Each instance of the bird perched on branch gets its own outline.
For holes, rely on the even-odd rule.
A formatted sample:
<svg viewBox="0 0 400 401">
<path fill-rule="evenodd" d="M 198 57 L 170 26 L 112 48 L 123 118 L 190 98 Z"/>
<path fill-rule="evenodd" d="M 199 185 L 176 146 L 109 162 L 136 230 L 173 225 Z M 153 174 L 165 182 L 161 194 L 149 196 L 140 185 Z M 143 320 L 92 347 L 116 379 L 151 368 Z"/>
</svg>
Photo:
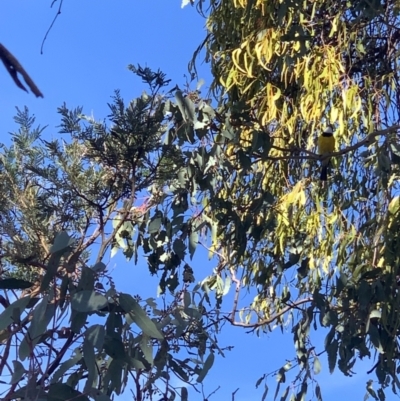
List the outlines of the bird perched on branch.
<svg viewBox="0 0 400 401">
<path fill-rule="evenodd" d="M 322 134 L 318 137 L 318 153 L 321 155 L 326 155 L 335 151 L 335 139 L 333 135 L 333 131 L 331 127 L 327 127 Z M 328 166 L 330 161 L 329 157 L 322 160 L 321 164 L 321 168 L 320 181 L 326 181 L 327 179 Z"/>
</svg>

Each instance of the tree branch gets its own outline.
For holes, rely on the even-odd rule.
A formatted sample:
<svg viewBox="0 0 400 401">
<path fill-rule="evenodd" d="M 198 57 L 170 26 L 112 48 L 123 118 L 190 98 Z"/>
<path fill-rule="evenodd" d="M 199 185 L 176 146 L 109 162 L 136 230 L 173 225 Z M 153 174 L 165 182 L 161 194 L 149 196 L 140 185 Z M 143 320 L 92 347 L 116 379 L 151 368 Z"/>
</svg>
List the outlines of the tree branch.
<svg viewBox="0 0 400 401">
<path fill-rule="evenodd" d="M 277 148 L 279 150 L 283 152 L 297 153 L 302 152 L 306 153 L 306 155 L 298 155 L 276 156 L 260 156 L 260 158 L 252 162 L 255 163 L 261 160 L 271 160 L 275 161 L 280 160 L 324 160 L 328 158 L 339 156 L 349 153 L 363 146 L 366 146 L 370 144 L 375 141 L 375 137 L 379 136 L 383 136 L 392 133 L 393 131 L 400 130 L 400 125 L 396 125 L 386 129 L 373 132 L 369 134 L 362 140 L 353 145 L 347 147 L 339 151 L 330 153 L 325 155 L 319 155 L 304 149 L 298 148 L 289 149 Z"/>
<path fill-rule="evenodd" d="M 255 323 L 246 323 L 234 321 L 232 317 L 233 313 L 236 313 L 236 310 L 232 311 L 232 314 L 230 318 L 224 318 L 226 319 L 234 326 L 249 328 L 257 328 L 261 326 L 267 325 L 271 323 L 292 309 L 302 304 L 313 301 L 313 297 L 307 297 L 309 298 L 302 299 L 292 303 L 292 304 L 283 309 L 269 318 Z"/>
<path fill-rule="evenodd" d="M 19 79 L 17 73 L 21 74 L 25 82 L 34 94 L 38 97 L 44 97 L 36 85 L 22 66 L 14 56 L 9 52 L 5 46 L 0 43 L 0 58 L 5 66 L 7 70 L 17 86 L 21 89 L 27 92 L 28 91 Z"/>
</svg>

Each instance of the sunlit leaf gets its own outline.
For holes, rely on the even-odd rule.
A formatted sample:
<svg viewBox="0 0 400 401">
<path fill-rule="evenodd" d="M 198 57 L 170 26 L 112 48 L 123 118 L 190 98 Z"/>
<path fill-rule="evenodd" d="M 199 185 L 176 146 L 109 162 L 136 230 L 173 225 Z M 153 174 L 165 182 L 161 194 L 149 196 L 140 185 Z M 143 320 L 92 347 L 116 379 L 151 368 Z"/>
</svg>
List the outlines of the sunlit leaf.
<svg viewBox="0 0 400 401">
<path fill-rule="evenodd" d="M 189 240 L 189 249 L 190 259 L 192 259 L 197 246 L 199 240 L 199 236 L 197 231 L 193 231 L 190 233 Z"/>
</svg>

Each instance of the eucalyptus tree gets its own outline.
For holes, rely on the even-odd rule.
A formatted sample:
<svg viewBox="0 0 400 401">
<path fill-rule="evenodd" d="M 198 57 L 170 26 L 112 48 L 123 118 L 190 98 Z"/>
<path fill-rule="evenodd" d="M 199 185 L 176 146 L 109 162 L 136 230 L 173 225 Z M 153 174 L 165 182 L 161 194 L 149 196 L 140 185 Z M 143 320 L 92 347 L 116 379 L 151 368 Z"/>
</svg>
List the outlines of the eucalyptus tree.
<svg viewBox="0 0 400 401">
<path fill-rule="evenodd" d="M 207 34 L 189 66 L 196 77 L 196 62 L 204 53 L 213 75 L 211 89 L 221 108 L 231 115 L 221 122 L 219 143 L 225 156 L 225 169 L 215 169 L 214 179 L 219 182 L 218 192 L 207 195 L 206 209 L 215 233 L 212 250 L 220 261 L 217 276 L 230 277 L 240 291 L 241 285 L 256 289 L 257 294 L 244 313 L 242 321 L 237 321 L 238 303 L 232 310 L 231 323 L 267 332 L 272 323 L 282 328 L 292 324 L 295 360 L 278 370 L 278 388 L 286 379 L 287 372 L 295 365 L 301 369 L 283 393 L 304 400 L 310 381 L 320 369 L 319 354 L 326 353 L 330 372 L 337 368 L 346 376 L 357 370 L 357 361 L 365 357 L 371 358 L 370 378 L 366 390 L 376 399 L 384 400 L 384 389 L 390 385 L 395 393 L 400 386 L 397 375 L 400 368 L 398 342 L 400 316 L 398 291 L 399 173 L 399 42 L 399 5 L 397 1 L 362 1 L 219 0 L 210 2 L 199 1 L 194 5 L 206 18 Z M 327 186 L 322 185 L 318 178 L 319 157 L 315 148 L 316 138 L 327 125 L 333 127 L 337 145 Z M 313 351 L 314 330 L 326 330 L 324 349 Z M 316 398 L 321 399 L 321 389 L 316 386 Z M 372 389 L 374 380 L 378 382 L 378 392 Z"/>
</svg>

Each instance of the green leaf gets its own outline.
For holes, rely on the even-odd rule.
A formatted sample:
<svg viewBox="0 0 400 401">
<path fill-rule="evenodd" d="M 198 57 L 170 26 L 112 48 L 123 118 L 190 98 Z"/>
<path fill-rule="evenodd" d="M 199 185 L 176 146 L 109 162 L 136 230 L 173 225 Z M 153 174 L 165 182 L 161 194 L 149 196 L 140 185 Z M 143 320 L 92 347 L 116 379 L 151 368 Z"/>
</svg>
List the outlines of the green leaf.
<svg viewBox="0 0 400 401">
<path fill-rule="evenodd" d="M 23 386 L 17 390 L 12 394 L 14 400 L 16 399 L 20 399 L 25 401 L 29 401 L 33 400 L 38 401 L 47 401 L 49 400 L 48 395 L 43 388 L 32 388 L 32 386 L 28 387 L 27 386 Z M 29 398 L 25 398 L 27 394 L 29 394 Z"/>
<path fill-rule="evenodd" d="M 111 398 L 105 394 L 102 394 L 98 391 L 100 390 L 97 390 L 95 395 L 93 396 L 95 400 L 96 401 L 111 401 Z"/>
<path fill-rule="evenodd" d="M 184 120 L 186 122 L 194 123 L 196 121 L 195 108 L 194 104 L 193 103 L 188 97 L 184 97 L 182 93 L 178 88 L 175 92 L 175 99 Z"/>
<path fill-rule="evenodd" d="M 119 297 L 119 302 L 121 306 L 124 310 L 131 318 L 140 328 L 144 333 L 153 338 L 161 340 L 164 338 L 163 334 L 158 330 L 156 324 L 149 318 L 145 312 L 134 298 L 129 294 L 121 293 Z"/>
<path fill-rule="evenodd" d="M 338 340 L 334 339 L 326 348 L 327 353 L 328 357 L 328 364 L 330 373 L 332 374 L 335 368 L 336 364 L 338 347 Z"/>
<path fill-rule="evenodd" d="M 54 307 L 49 303 L 49 299 L 47 295 L 43 297 L 41 302 L 36 306 L 34 310 L 32 320 L 29 329 L 30 338 L 33 339 L 40 335 L 42 335 L 47 328 L 47 324 L 48 324 L 51 318 L 52 313 L 45 313 L 49 311 L 54 312 Z"/>
<path fill-rule="evenodd" d="M 10 384 L 13 384 L 18 383 L 24 374 L 27 373 L 22 363 L 17 360 L 14 360 L 13 363 L 14 367 Z"/>
<path fill-rule="evenodd" d="M 71 329 L 74 333 L 78 334 L 84 326 L 86 323 L 88 317 L 88 313 L 84 312 L 79 312 L 75 310 L 72 310 L 71 313 L 71 320 L 70 318 L 71 324 Z"/>
<path fill-rule="evenodd" d="M 197 231 L 192 231 L 189 237 L 189 249 L 190 259 L 192 260 L 194 254 L 198 243 L 199 237 L 199 235 Z"/>
<path fill-rule="evenodd" d="M 155 216 L 150 220 L 148 227 L 148 232 L 149 234 L 153 234 L 158 232 L 161 226 L 162 220 L 162 216 L 161 212 L 157 212 Z"/>
<path fill-rule="evenodd" d="M 296 395 L 296 400 L 305 401 L 307 393 L 308 386 L 306 381 L 304 381 L 301 386 L 300 392 Z"/>
<path fill-rule="evenodd" d="M 76 291 L 79 292 L 83 290 L 93 291 L 94 290 L 95 280 L 95 274 L 93 270 L 85 266 L 83 266 L 81 272 L 81 274 L 80 279 L 76 288 Z"/>
<path fill-rule="evenodd" d="M 144 334 L 142 337 L 142 339 L 140 342 L 140 349 L 142 350 L 144 358 L 145 358 L 150 365 L 153 365 L 153 349 L 150 338 Z"/>
<path fill-rule="evenodd" d="M 289 253 L 289 259 L 284 265 L 284 269 L 287 269 L 293 266 L 298 263 L 299 260 L 301 255 L 296 253 Z"/>
<path fill-rule="evenodd" d="M 280 401 L 285 401 L 289 393 L 290 387 L 289 385 L 287 388 L 286 386 L 286 388 L 280 399 Z"/>
<path fill-rule="evenodd" d="M 168 398 L 169 401 L 174 401 L 176 397 L 176 395 L 175 391 L 172 390 L 171 387 L 168 390 L 169 394 L 170 394 Z"/>
<path fill-rule="evenodd" d="M 400 208 L 400 196 L 395 196 L 390 202 L 388 208 L 388 210 L 391 215 L 396 215 Z"/>
<path fill-rule="evenodd" d="M 105 339 L 104 346 L 104 350 L 108 355 L 114 359 L 120 359 L 120 360 L 124 359 L 126 354 L 124 346 L 121 340 L 117 338 L 106 336 Z"/>
<path fill-rule="evenodd" d="M 73 294 L 71 301 L 72 310 L 73 309 L 79 312 L 94 312 L 99 310 L 105 307 L 108 303 L 107 298 L 100 294 L 93 291 L 88 290 L 84 290 Z"/>
<path fill-rule="evenodd" d="M 177 238 L 173 243 L 173 249 L 174 251 L 181 260 L 183 260 L 185 256 L 185 253 L 186 247 L 183 241 L 179 238 Z"/>
<path fill-rule="evenodd" d="M 185 291 L 183 295 L 183 301 L 184 307 L 185 309 L 189 308 L 189 307 L 191 304 L 191 296 L 189 292 L 187 291 Z"/>
<path fill-rule="evenodd" d="M 83 356 L 79 348 L 79 347 L 74 350 L 73 355 L 71 358 L 62 363 L 58 370 L 55 372 L 51 380 L 51 383 L 55 383 L 59 381 L 68 370 L 74 366 L 81 360 Z"/>
<path fill-rule="evenodd" d="M 122 384 L 122 378 L 123 366 L 124 362 L 118 359 L 113 359 L 110 364 L 104 379 L 104 387 L 109 389 L 107 391 L 114 391 L 118 396 L 121 392 Z"/>
<path fill-rule="evenodd" d="M 384 350 L 381 341 L 380 334 L 378 329 L 374 324 L 370 324 L 369 327 L 368 333 L 371 341 L 372 343 L 378 351 L 382 354 L 384 353 Z"/>
<path fill-rule="evenodd" d="M 322 401 L 322 395 L 321 390 L 319 385 L 317 384 L 316 386 L 315 393 L 317 400 L 318 401 Z"/>
<path fill-rule="evenodd" d="M 322 321 L 322 325 L 326 327 L 332 326 L 336 326 L 338 321 L 337 311 L 329 310 L 324 314 Z"/>
<path fill-rule="evenodd" d="M 197 378 L 197 382 L 200 383 L 202 382 L 213 365 L 215 356 L 213 352 L 211 352 L 207 358 L 203 366 L 203 368 L 200 372 Z"/>
<path fill-rule="evenodd" d="M 50 385 L 48 395 L 48 401 L 69 401 L 73 399 L 75 401 L 89 401 L 89 398 L 73 388 L 66 384 L 62 383 L 55 383 Z"/>
<path fill-rule="evenodd" d="M 188 401 L 188 391 L 186 387 L 182 387 L 181 390 L 181 401 Z"/>
<path fill-rule="evenodd" d="M 168 357 L 168 348 L 169 348 L 167 340 L 163 340 L 160 347 L 159 348 L 154 359 L 154 364 L 159 372 L 163 370 L 166 364 Z"/>
<path fill-rule="evenodd" d="M 24 360 L 29 356 L 36 345 L 46 330 L 49 323 L 54 318 L 55 308 L 55 304 L 49 303 L 49 299 L 47 294 L 36 307 L 33 312 L 32 320 L 27 333 L 24 338 L 20 345 L 19 350 L 19 359 Z"/>
<path fill-rule="evenodd" d="M 380 319 L 382 315 L 382 312 L 379 310 L 375 309 L 371 311 L 370 314 L 369 318 L 372 319 L 372 318 L 376 318 Z"/>
<path fill-rule="evenodd" d="M 321 371 L 321 364 L 319 359 L 316 355 L 314 358 L 313 369 L 314 367 L 314 372 L 316 375 L 320 373 Z"/>
<path fill-rule="evenodd" d="M 278 382 L 275 392 L 274 397 L 274 401 L 275 401 L 279 392 L 280 386 L 282 381 L 280 380 L 278 380 Z M 283 382 L 285 381 L 284 379 Z"/>
<path fill-rule="evenodd" d="M 147 367 L 141 360 L 134 358 L 129 358 L 129 363 L 132 368 L 136 370 L 143 370 L 148 369 L 149 365 L 147 363 Z M 125 359 L 126 361 L 126 358 Z"/>
<path fill-rule="evenodd" d="M 264 375 L 258 379 L 255 386 L 256 386 L 256 390 L 258 388 L 261 383 L 265 378 L 265 375 Z"/>
<path fill-rule="evenodd" d="M 21 315 L 24 310 L 27 306 L 30 300 L 30 296 L 26 296 L 26 297 L 18 299 L 18 300 L 14 302 L 5 309 L 0 315 L 0 331 L 6 329 L 9 325 L 13 323 L 17 323 L 14 319 L 16 315 L 17 315 L 19 319 Z"/>
<path fill-rule="evenodd" d="M 377 392 L 378 392 L 378 397 L 380 401 L 385 401 L 386 399 L 385 393 L 384 392 L 382 388 L 379 388 Z"/>
<path fill-rule="evenodd" d="M 265 401 L 266 398 L 268 393 L 269 388 L 268 387 L 266 383 L 265 386 L 264 391 L 262 396 L 261 401 Z"/>
<path fill-rule="evenodd" d="M 100 262 L 96 263 L 93 267 L 92 265 L 92 270 L 97 273 L 100 273 L 104 271 L 105 269 L 106 271 L 106 266 L 103 262 Z"/>
<path fill-rule="evenodd" d="M 53 279 L 56 275 L 59 267 L 61 258 L 64 252 L 64 250 L 60 250 L 60 251 L 52 253 L 47 264 L 47 269 L 45 274 L 42 280 L 40 288 L 41 292 L 48 290 L 50 284 Z"/>
<path fill-rule="evenodd" d="M 84 388 L 84 393 L 88 393 L 91 389 L 97 373 L 98 367 L 96 362 L 96 358 L 94 350 L 93 344 L 85 338 L 82 349 L 87 372 L 87 379 Z"/>
<path fill-rule="evenodd" d="M 386 373 L 386 368 L 382 366 L 381 362 L 376 368 L 375 371 L 376 375 L 378 379 L 379 384 L 384 385 L 386 380 L 387 372 Z"/>
<path fill-rule="evenodd" d="M 172 370 L 181 380 L 185 382 L 189 382 L 189 378 L 187 374 L 177 361 L 175 361 L 173 357 L 170 354 L 168 355 L 169 359 L 169 364 Z"/>
<path fill-rule="evenodd" d="M 60 231 L 62 232 L 58 233 L 50 250 L 51 253 L 56 253 L 67 248 L 72 246 L 74 244 L 75 240 L 71 237 L 70 237 L 66 231 Z"/>
<path fill-rule="evenodd" d="M 86 330 L 85 335 L 85 339 L 91 343 L 98 351 L 102 351 L 105 335 L 105 331 L 104 326 L 98 324 L 90 327 Z"/>
<path fill-rule="evenodd" d="M 33 286 L 33 283 L 25 280 L 13 278 L 5 278 L 7 279 L 0 280 L 0 289 L 25 289 L 29 288 Z"/>
<path fill-rule="evenodd" d="M 116 312 L 113 307 L 108 316 L 106 322 L 106 334 L 112 336 L 113 336 L 115 332 L 120 332 L 123 326 L 122 314 Z"/>
<path fill-rule="evenodd" d="M 332 327 L 328 334 L 327 335 L 324 342 L 324 347 L 327 348 L 331 343 L 334 337 L 336 332 L 335 327 Z"/>
<path fill-rule="evenodd" d="M 400 165 L 400 146 L 399 144 L 395 142 L 391 142 L 390 144 L 391 158 L 392 164 Z"/>
</svg>

